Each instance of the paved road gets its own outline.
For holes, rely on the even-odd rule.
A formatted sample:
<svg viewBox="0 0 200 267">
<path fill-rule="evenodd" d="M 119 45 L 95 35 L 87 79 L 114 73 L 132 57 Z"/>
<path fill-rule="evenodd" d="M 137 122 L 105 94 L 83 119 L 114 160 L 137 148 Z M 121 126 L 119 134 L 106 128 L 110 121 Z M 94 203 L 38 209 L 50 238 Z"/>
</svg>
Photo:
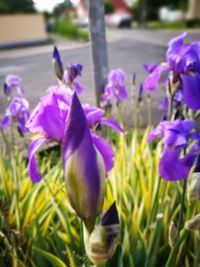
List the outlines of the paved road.
<svg viewBox="0 0 200 267">
<path fill-rule="evenodd" d="M 144 63 L 159 62 L 164 60 L 166 45 L 169 40 L 178 33 L 172 32 L 137 30 L 118 30 L 114 29 L 107 32 L 109 59 L 109 63 L 110 69 L 120 67 L 124 69 L 127 75 L 127 80 L 130 81 L 133 72 L 137 72 L 137 82 L 138 84 L 147 76 L 142 66 Z M 0 51 L 0 85 L 2 88 L 4 78 L 7 73 L 14 73 L 20 75 L 23 79 L 23 85 L 26 92 L 26 97 L 31 101 L 31 107 L 36 105 L 41 95 L 45 94 L 46 89 L 50 85 L 56 84 L 56 79 L 53 72 L 51 64 L 51 53 L 54 46 L 48 46 L 30 48 L 26 48 L 6 51 Z M 92 72 L 90 52 L 89 44 L 79 44 L 71 42 L 67 42 L 60 39 L 57 44 L 61 51 L 63 62 L 68 63 L 82 63 L 84 67 L 82 79 L 82 84 L 86 87 L 86 92 L 82 97 L 83 100 L 94 104 L 94 93 Z M 162 90 L 158 90 L 154 96 L 153 106 L 154 122 L 158 121 L 161 115 L 161 111 L 159 111 L 158 107 L 164 93 Z M 130 99 L 125 106 L 125 119 L 128 125 L 130 123 L 130 119 L 132 116 L 133 108 Z M 200 39 L 200 36 L 198 32 L 192 32 L 189 36 L 190 41 Z M 1 92 L 0 97 L 0 113 L 2 113 L 5 107 L 3 103 L 3 95 Z M 128 89 L 130 92 L 130 84 L 128 81 L 127 84 Z"/>
</svg>

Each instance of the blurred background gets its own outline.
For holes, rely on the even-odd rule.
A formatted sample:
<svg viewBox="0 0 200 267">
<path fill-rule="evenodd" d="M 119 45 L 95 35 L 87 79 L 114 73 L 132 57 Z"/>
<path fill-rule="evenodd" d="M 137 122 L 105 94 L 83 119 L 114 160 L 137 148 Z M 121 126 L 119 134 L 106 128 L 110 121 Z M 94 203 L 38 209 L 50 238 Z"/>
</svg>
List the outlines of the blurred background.
<svg viewBox="0 0 200 267">
<path fill-rule="evenodd" d="M 23 84 L 27 98 L 30 102 L 32 108 L 36 105 L 41 95 L 45 94 L 47 87 L 58 83 L 53 71 L 51 61 L 52 57 L 53 45 L 56 45 L 59 49 L 65 66 L 70 63 L 80 63 L 84 66 L 81 81 L 87 92 L 81 98 L 91 104 L 95 104 L 95 94 L 88 28 L 88 23 L 87 0 L 10 0 L 0 0 L 0 87 L 3 89 L 3 84 L 6 75 L 10 73 L 19 75 L 23 80 Z M 131 81 L 134 71 L 137 76 L 137 89 L 147 75 L 143 68 L 143 64 L 148 63 L 159 63 L 165 60 L 165 54 L 169 40 L 184 31 L 189 31 L 187 41 L 199 40 L 200 26 L 200 0 L 105 0 L 105 12 L 106 34 L 108 50 L 109 69 L 112 69 L 121 67 L 127 74 L 127 89 L 131 95 Z M 153 120 L 155 123 L 160 120 L 162 113 L 159 108 L 164 93 L 164 89 L 162 90 L 157 90 L 152 103 L 153 107 Z M 133 111 L 133 106 L 129 97 L 125 111 L 125 120 L 129 126 Z M 4 101 L 3 91 L 0 94 L 0 114 L 4 111 L 5 106 Z M 146 115 L 144 115 L 144 123 L 145 125 Z"/>
<path fill-rule="evenodd" d="M 87 0 L 67 0 L 63 1 L 59 0 L 0 0 L 0 48 L 6 47 L 47 41 L 51 41 L 52 35 L 47 35 L 47 33 L 55 33 L 72 39 L 85 41 L 88 40 L 88 33 L 87 29 L 88 23 Z M 144 27 L 152 29 L 174 29 L 195 28 L 200 27 L 200 1 L 196 0 L 179 0 L 175 1 L 171 0 L 105 0 L 105 22 L 108 27 L 125 28 L 131 28 Z"/>
</svg>

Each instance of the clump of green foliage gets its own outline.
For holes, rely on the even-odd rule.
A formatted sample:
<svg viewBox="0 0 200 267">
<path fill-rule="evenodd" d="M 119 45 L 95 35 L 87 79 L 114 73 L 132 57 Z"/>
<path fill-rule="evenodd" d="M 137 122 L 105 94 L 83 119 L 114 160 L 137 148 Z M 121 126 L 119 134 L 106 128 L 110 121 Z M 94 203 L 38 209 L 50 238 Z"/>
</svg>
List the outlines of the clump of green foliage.
<svg viewBox="0 0 200 267">
<path fill-rule="evenodd" d="M 89 35 L 87 31 L 83 30 L 80 29 L 79 26 L 74 23 L 68 19 L 60 19 L 56 21 L 54 28 L 54 32 L 60 35 L 70 39 L 84 41 L 88 41 L 89 39 Z"/>
<path fill-rule="evenodd" d="M 39 184 L 32 184 L 28 176 L 26 167 L 27 163 L 21 152 L 15 151 L 8 160 L 0 156 L 0 267 L 12 266 L 27 267 L 57 267 L 78 266 L 82 267 L 91 266 L 85 255 L 84 246 L 82 242 L 82 224 L 70 206 L 66 192 L 63 177 L 60 150 L 52 148 L 39 156 L 39 165 L 44 178 Z M 161 153 L 161 144 L 157 143 L 147 144 L 146 139 L 149 129 L 143 132 L 137 130 L 127 132 L 127 137 L 108 134 L 111 139 L 115 141 L 114 147 L 115 151 L 115 166 L 106 181 L 106 197 L 104 205 L 105 211 L 115 197 L 120 217 L 121 231 L 120 242 L 117 251 L 111 261 L 105 266 L 128 267 L 159 267 L 165 265 L 171 251 L 168 241 L 168 231 L 170 222 L 176 221 L 179 213 L 182 193 L 182 182 L 170 183 L 159 178 L 158 165 Z M 199 252 L 199 234 L 187 231 L 176 249 L 176 266 L 188 267 L 193 265 Z M 198 202 L 191 203 L 185 200 L 185 214 L 181 227 L 185 227 L 183 223 L 200 212 L 200 207 Z"/>
</svg>

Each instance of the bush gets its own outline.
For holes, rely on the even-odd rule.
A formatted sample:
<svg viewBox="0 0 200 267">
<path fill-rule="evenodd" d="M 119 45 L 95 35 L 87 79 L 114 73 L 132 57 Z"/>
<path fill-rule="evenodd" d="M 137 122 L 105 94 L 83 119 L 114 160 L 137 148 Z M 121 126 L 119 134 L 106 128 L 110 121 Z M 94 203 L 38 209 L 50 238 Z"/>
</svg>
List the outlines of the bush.
<svg viewBox="0 0 200 267">
<path fill-rule="evenodd" d="M 67 37 L 67 38 L 77 40 L 81 40 L 88 41 L 88 32 L 80 30 L 78 26 L 69 20 L 67 19 L 61 19 L 63 20 L 58 20 L 55 24 L 54 28 L 54 32 L 59 34 L 60 35 Z"/>
<path fill-rule="evenodd" d="M 106 0 L 104 5 L 105 9 L 105 14 L 109 14 L 114 12 L 114 7 L 111 1 L 107 0 L 107 2 Z"/>
</svg>

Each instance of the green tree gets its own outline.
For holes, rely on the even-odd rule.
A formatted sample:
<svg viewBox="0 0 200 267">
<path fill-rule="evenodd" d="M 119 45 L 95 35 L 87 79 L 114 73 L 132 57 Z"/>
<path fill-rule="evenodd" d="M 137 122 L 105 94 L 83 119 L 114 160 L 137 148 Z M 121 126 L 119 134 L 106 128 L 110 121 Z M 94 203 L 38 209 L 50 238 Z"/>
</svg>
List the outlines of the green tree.
<svg viewBox="0 0 200 267">
<path fill-rule="evenodd" d="M 108 0 L 104 1 L 105 14 L 109 14 L 113 12 L 114 12 L 114 7 L 111 0 Z"/>
<path fill-rule="evenodd" d="M 34 2 L 31 0 L 0 0 L 0 14 L 11 13 L 30 13 L 35 12 Z"/>
<path fill-rule="evenodd" d="M 188 2 L 188 0 L 176 0 L 178 1 L 170 0 L 145 0 L 145 11 L 147 19 L 151 20 L 158 19 L 158 9 L 163 6 L 170 6 L 174 8 L 183 9 L 181 10 L 186 10 Z M 141 2 L 144 0 L 138 0 L 136 7 L 136 13 L 137 13 L 140 6 L 141 6 L 140 3 Z M 138 12 L 141 13 L 141 12 L 142 11 Z"/>
</svg>

